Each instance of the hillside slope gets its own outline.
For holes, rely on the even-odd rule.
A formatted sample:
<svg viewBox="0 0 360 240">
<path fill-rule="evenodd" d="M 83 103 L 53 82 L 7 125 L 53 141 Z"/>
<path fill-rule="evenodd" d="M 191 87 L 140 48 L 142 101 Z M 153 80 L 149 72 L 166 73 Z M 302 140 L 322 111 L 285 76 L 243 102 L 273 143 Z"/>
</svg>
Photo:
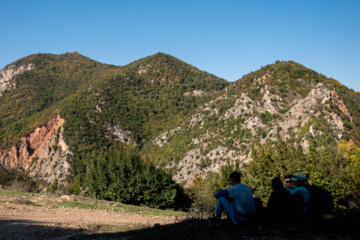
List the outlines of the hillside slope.
<svg viewBox="0 0 360 240">
<path fill-rule="evenodd" d="M 161 53 L 142 59 L 123 67 L 102 64 L 75 53 L 59 55 L 45 54 L 32 55 L 7 66 L 2 70 L 0 108 L 0 133 L 2 137 L 0 141 L 0 163 L 7 167 L 22 167 L 30 170 L 32 175 L 44 178 L 50 182 L 58 178 L 64 181 L 71 171 L 73 175 L 83 174 L 93 155 L 102 152 L 106 152 L 113 146 L 123 145 L 136 146 L 139 150 L 144 143 L 163 130 L 180 123 L 193 109 L 206 102 L 208 98 L 228 85 L 227 81 L 199 70 L 169 55 Z M 54 118 L 57 124 L 53 124 Z"/>
<path fill-rule="evenodd" d="M 247 75 L 228 87 L 199 108 L 188 119 L 172 129 L 164 132 L 155 138 L 143 148 L 143 153 L 161 166 L 169 168 L 178 182 L 191 183 L 196 175 L 204 175 L 208 172 L 219 172 L 221 166 L 228 163 L 240 165 L 251 160 L 251 143 L 257 143 L 263 144 L 267 141 L 275 142 L 280 138 L 302 146 L 305 150 L 310 146 L 323 146 L 338 142 L 342 140 L 352 141 L 359 144 L 360 136 L 360 93 L 350 90 L 333 79 L 329 79 L 318 73 L 294 62 L 283 62 L 279 61 Z"/>
<path fill-rule="evenodd" d="M 278 137 L 304 147 L 329 145 L 343 140 L 352 141 L 359 146 L 360 139 L 360 93 L 350 90 L 335 80 L 324 76 L 295 62 L 276 62 L 244 76 L 236 82 L 232 83 L 200 70 L 170 55 L 158 53 L 121 67 L 99 63 L 75 52 L 60 55 L 46 54 L 31 55 L 5 67 L 0 74 L 0 164 L 9 168 L 21 167 L 29 170 L 30 174 L 51 182 L 55 180 L 66 181 L 68 176 L 84 175 L 91 159 L 114 148 L 134 148 L 146 159 L 163 168 L 168 168 L 178 182 L 191 183 L 195 175 L 204 175 L 208 172 L 219 172 L 221 166 L 230 163 L 240 165 L 251 160 L 251 144 L 277 141 Z"/>
</svg>

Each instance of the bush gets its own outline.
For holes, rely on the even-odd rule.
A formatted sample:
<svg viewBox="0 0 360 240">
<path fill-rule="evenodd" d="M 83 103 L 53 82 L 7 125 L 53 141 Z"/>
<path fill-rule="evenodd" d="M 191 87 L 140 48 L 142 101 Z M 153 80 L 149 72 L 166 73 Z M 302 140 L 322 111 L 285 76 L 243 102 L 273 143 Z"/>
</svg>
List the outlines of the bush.
<svg viewBox="0 0 360 240">
<path fill-rule="evenodd" d="M 6 169 L 0 165 L 0 185 L 1 185 L 10 189 L 16 190 L 18 191 L 33 192 L 37 192 L 39 189 L 38 183 L 31 178 L 23 169 Z"/>
<path fill-rule="evenodd" d="M 169 208 L 182 208 L 186 207 L 187 199 L 181 187 L 173 181 L 171 175 L 162 170 L 157 168 L 152 164 L 145 162 L 136 154 L 125 152 L 115 153 L 105 155 L 92 161 L 87 177 L 87 181 L 89 189 L 98 198 L 136 205 L 145 205 L 162 209 Z"/>
<path fill-rule="evenodd" d="M 202 216 L 209 216 L 214 215 L 214 211 L 216 207 L 217 200 L 212 194 L 220 189 L 221 181 L 219 174 L 209 173 L 204 180 L 201 176 L 196 176 L 193 181 L 191 188 L 189 189 L 189 193 L 193 202 L 192 207 L 194 211 L 198 213 Z"/>
</svg>

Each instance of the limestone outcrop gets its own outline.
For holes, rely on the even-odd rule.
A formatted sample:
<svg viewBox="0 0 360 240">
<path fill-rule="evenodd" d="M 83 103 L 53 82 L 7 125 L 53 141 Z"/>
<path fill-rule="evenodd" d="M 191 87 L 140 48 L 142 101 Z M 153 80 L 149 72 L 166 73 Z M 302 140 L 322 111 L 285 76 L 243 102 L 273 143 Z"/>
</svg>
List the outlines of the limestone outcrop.
<svg viewBox="0 0 360 240">
<path fill-rule="evenodd" d="M 16 87 L 15 84 L 14 76 L 18 75 L 22 73 L 27 70 L 31 70 L 35 68 L 35 66 L 31 63 L 29 64 L 17 66 L 14 62 L 14 64 L 9 65 L 4 68 L 1 70 L 0 71 L 0 97 L 2 96 L 4 91 L 12 88 Z"/>
<path fill-rule="evenodd" d="M 66 161 L 68 154 L 72 154 L 68 146 L 63 139 L 63 126 L 65 122 L 58 114 L 44 125 L 35 129 L 26 136 L 22 137 L 19 142 L 19 143 L 13 146 L 9 149 L 0 150 L 0 164 L 6 168 L 22 168 L 29 172 L 30 176 L 32 176 L 43 179 L 50 183 L 56 179 L 60 182 L 64 180 L 70 169 L 70 164 Z"/>
</svg>

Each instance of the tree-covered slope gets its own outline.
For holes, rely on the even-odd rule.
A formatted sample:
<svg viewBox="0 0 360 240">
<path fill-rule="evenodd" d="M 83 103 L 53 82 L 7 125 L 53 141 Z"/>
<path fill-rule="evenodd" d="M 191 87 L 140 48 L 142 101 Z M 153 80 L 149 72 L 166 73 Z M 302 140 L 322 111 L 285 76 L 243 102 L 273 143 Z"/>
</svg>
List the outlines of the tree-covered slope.
<svg viewBox="0 0 360 240">
<path fill-rule="evenodd" d="M 110 77 L 106 78 L 65 101 L 63 105 L 68 106 L 64 111 L 64 116 L 67 121 L 65 128 L 66 139 L 79 158 L 74 161 L 86 164 L 82 159 L 89 154 L 100 149 L 104 151 L 114 144 L 122 143 L 134 145 L 140 150 L 143 144 L 157 135 L 164 129 L 170 129 L 182 121 L 197 107 L 206 102 L 208 98 L 229 84 L 224 80 L 199 70 L 175 58 L 165 54 L 160 53 L 135 62 L 123 67 Z M 181 84 L 178 79 L 182 79 Z"/>
<path fill-rule="evenodd" d="M 23 64 L 31 64 L 32 69 L 20 72 L 11 79 L 14 87 L 9 87 L 4 91 L 0 101 L 1 118 L 0 131 L 2 137 L 1 144 L 3 148 L 18 144 L 20 137 L 28 134 L 34 129 L 44 124 L 58 113 L 65 120 L 64 131 L 64 138 L 73 154 L 69 159 L 75 174 L 84 173 L 91 157 L 119 143 L 134 146 L 141 150 L 141 145 L 164 129 L 168 129 L 180 123 L 193 109 L 206 102 L 208 98 L 230 83 L 213 75 L 204 72 L 169 55 L 161 53 L 139 60 L 123 67 L 118 67 L 99 63 L 76 53 L 59 55 L 45 54 L 32 55 L 10 65 L 17 67 Z"/>
<path fill-rule="evenodd" d="M 219 172 L 221 166 L 228 163 L 240 165 L 251 160 L 251 143 L 265 144 L 266 141 L 276 142 L 279 135 L 282 139 L 307 149 L 312 145 L 316 147 L 333 145 L 342 140 L 351 141 L 359 144 L 360 136 L 359 127 L 360 121 L 359 116 L 360 94 L 346 88 L 336 81 L 294 62 L 279 62 L 266 66 L 255 72 L 246 75 L 201 106 L 186 120 L 171 130 L 165 131 L 150 142 L 143 148 L 143 153 L 162 166 L 170 168 L 178 181 L 192 182 L 195 175 L 205 175 L 207 171 Z"/>
<path fill-rule="evenodd" d="M 247 181 L 255 187 L 258 195 L 265 198 L 269 189 L 264 186 L 275 173 L 281 176 L 290 171 L 307 171 L 318 176 L 313 182 L 320 181 L 320 175 L 327 180 L 322 182 L 335 192 L 343 182 L 357 179 L 359 163 L 356 159 L 360 138 L 360 94 L 334 80 L 294 62 L 277 61 L 245 76 L 231 84 L 225 80 L 200 70 L 170 55 L 159 53 L 120 67 L 98 63 L 77 53 L 70 53 L 61 55 L 43 54 L 32 55 L 7 66 L 0 73 L 0 163 L 27 158 L 23 167 L 32 170 L 48 167 L 50 172 L 59 169 L 60 158 L 65 168 L 69 166 L 72 192 L 79 192 L 81 187 L 85 187 L 89 168 L 96 172 L 107 165 L 102 161 L 111 152 L 135 150 L 143 160 L 169 171 L 175 180 L 190 186 L 194 180 L 206 176 L 210 172 L 219 173 L 223 166 L 236 166 L 247 174 Z M 48 142 L 38 149 L 29 146 L 36 137 L 27 137 L 41 128 L 54 131 L 48 134 Z M 354 188 L 347 188 L 347 194 L 334 193 L 340 203 L 351 197 Z M 275 151 L 271 150 L 279 140 L 287 144 Z M 342 146 L 352 146 L 356 154 L 346 152 Z M 47 127 L 50 119 L 57 122 L 56 128 Z M 262 167 L 261 185 L 255 175 L 260 174 L 258 166 Z M 342 172 L 343 179 L 336 179 L 330 176 Z M 290 156 L 289 167 L 283 165 L 286 156 Z M 58 178 L 67 179 L 60 172 Z M 296 154 L 287 154 L 284 148 Z M 271 172 L 262 166 L 271 166 Z M 274 156 L 281 160 L 273 161 Z"/>
<path fill-rule="evenodd" d="M 81 89 L 88 87 L 93 83 L 112 73 L 118 67 L 102 64 L 74 52 L 60 55 L 44 54 L 31 55 L 5 67 L 4 69 L 17 68 L 29 64 L 33 66 L 32 70 L 25 71 L 12 77 L 11 82 L 12 87 L 5 90 L 0 99 L 0 134 L 2 137 L 0 140 L 0 146 L 5 147 L 15 143 L 21 135 L 27 134 L 34 128 L 43 124 L 54 116 L 56 112 L 61 112 L 62 106 L 57 104 Z"/>
</svg>

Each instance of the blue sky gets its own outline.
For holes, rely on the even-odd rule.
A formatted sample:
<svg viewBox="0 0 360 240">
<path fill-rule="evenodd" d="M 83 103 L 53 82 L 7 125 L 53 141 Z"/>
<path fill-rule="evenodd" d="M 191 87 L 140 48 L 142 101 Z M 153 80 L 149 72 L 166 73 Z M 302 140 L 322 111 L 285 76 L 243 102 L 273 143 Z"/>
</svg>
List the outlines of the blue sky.
<svg viewBox="0 0 360 240">
<path fill-rule="evenodd" d="M 273 0 L 202 1 L 174 0 L 101 1 L 85 0 L 42 0 L 0 0 L 1 13 L 0 18 L 0 69 L 18 59 L 34 53 L 52 53 L 57 54 L 76 51 L 83 55 L 100 62 L 118 65 L 124 65 L 144 57 L 160 52 L 168 53 L 200 69 L 231 81 L 239 80 L 243 75 L 279 60 L 292 60 L 336 80 L 350 88 L 360 92 L 360 0 Z"/>
</svg>

